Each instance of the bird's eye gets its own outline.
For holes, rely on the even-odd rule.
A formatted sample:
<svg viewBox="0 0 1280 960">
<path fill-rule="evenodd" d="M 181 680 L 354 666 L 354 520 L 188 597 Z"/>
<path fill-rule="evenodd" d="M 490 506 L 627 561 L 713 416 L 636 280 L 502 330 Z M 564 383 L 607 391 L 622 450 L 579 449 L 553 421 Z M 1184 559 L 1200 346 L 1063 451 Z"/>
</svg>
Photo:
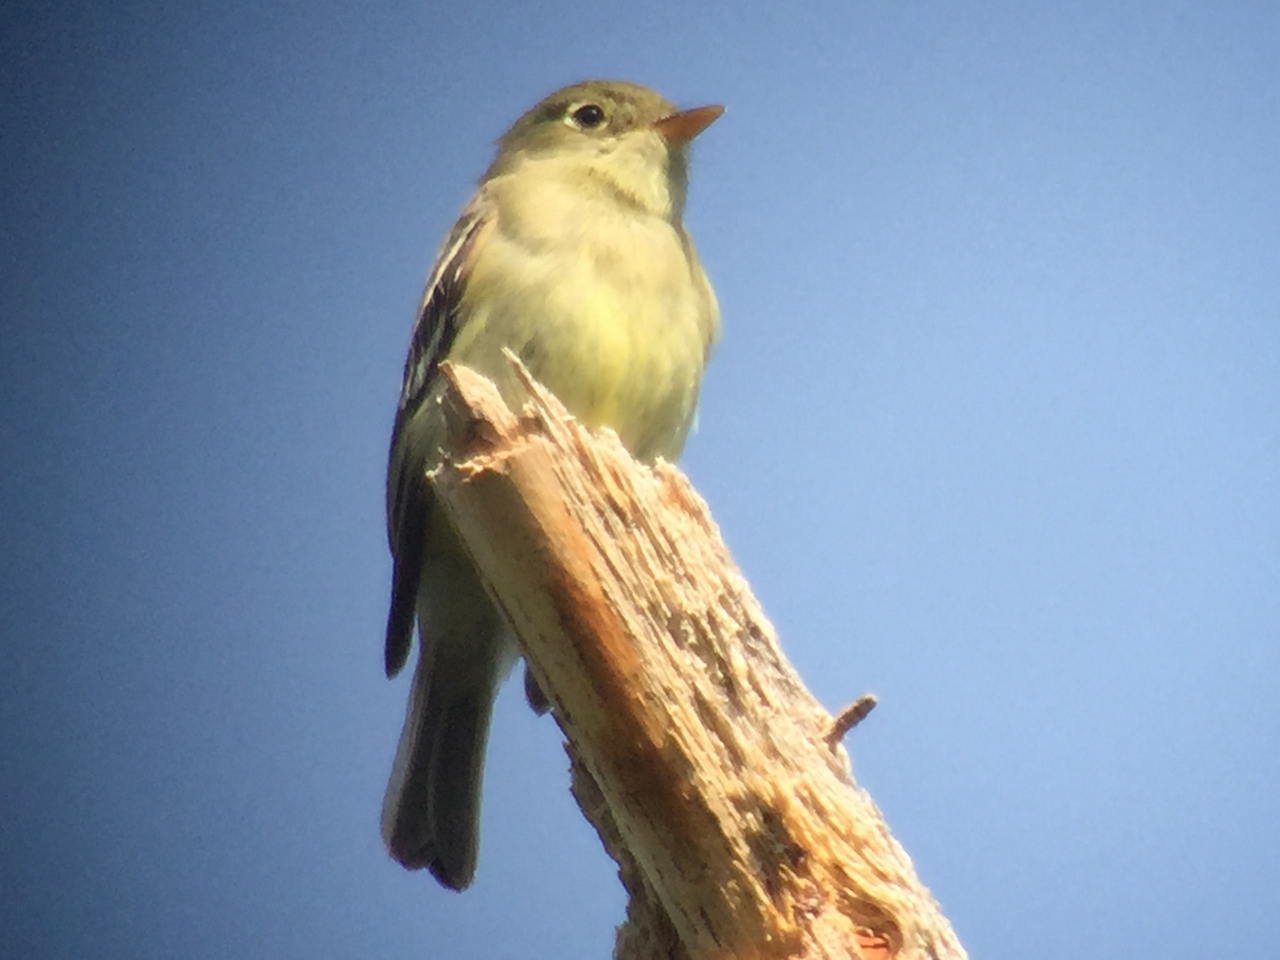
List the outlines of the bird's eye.
<svg viewBox="0 0 1280 960">
<path fill-rule="evenodd" d="M 605 112 L 598 104 L 588 103 L 572 109 L 569 115 L 574 125 L 585 130 L 594 129 L 600 126 L 605 120 Z"/>
</svg>

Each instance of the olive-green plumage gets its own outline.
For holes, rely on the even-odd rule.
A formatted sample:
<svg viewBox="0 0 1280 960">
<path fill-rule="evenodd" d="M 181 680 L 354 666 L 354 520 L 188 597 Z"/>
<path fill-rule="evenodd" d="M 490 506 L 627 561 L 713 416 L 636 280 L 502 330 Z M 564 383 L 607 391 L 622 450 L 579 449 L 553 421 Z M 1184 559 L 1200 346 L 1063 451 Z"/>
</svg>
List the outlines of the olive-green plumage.
<svg viewBox="0 0 1280 960">
<path fill-rule="evenodd" d="M 456 536 L 433 502 L 424 476 L 443 438 L 435 396 L 438 364 L 443 358 L 473 367 L 496 381 L 509 403 L 519 403 L 521 392 L 501 352 L 507 347 L 589 427 L 611 426 L 634 455 L 643 460 L 678 457 L 694 415 L 702 370 L 719 325 L 716 302 L 681 220 L 686 194 L 686 144 L 721 113 L 717 106 L 681 112 L 648 88 L 617 81 L 589 81 L 558 90 L 531 109 L 499 140 L 497 156 L 444 243 L 430 275 L 414 327 L 392 442 L 387 485 L 388 527 L 395 568 L 386 641 L 386 669 L 394 675 L 407 659 L 416 618 L 420 652 L 403 729 L 383 807 L 382 832 L 390 853 L 407 867 L 428 867 L 441 883 L 459 890 L 471 882 L 476 862 L 479 791 L 490 712 L 496 689 L 519 653 Z"/>
</svg>

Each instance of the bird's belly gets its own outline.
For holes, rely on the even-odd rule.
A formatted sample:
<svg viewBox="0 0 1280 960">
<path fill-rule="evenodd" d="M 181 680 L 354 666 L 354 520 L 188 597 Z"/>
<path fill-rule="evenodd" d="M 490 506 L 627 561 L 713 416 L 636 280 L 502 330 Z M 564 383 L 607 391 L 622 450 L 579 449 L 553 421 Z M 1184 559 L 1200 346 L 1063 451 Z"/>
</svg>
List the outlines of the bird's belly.
<svg viewBox="0 0 1280 960">
<path fill-rule="evenodd" d="M 684 251 L 672 232 L 671 239 L 641 236 L 630 257 L 622 249 L 586 246 L 587 254 L 543 250 L 535 254 L 501 239 L 475 264 L 463 302 L 468 310 L 450 357 L 481 370 L 497 382 L 509 402 L 519 402 L 521 392 L 501 355 L 501 346 L 515 351 L 536 378 L 556 394 L 572 414 L 592 428 L 611 426 L 634 455 L 647 461 L 658 456 L 673 459 L 679 454 L 695 409 L 700 376 L 714 323 L 713 307 L 694 278 Z"/>
</svg>

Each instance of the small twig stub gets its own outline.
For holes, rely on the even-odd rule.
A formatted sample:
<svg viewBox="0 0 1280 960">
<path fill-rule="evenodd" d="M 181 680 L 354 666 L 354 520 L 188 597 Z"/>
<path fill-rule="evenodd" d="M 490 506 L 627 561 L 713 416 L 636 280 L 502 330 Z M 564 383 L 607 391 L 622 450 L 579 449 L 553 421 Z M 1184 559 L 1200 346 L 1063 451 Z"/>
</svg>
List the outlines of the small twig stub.
<svg viewBox="0 0 1280 960">
<path fill-rule="evenodd" d="M 878 703 L 878 698 L 874 694 L 868 693 L 860 696 L 842 710 L 833 719 L 831 727 L 825 738 L 826 742 L 833 747 L 841 741 L 847 734 L 851 730 L 865 719 Z"/>
</svg>

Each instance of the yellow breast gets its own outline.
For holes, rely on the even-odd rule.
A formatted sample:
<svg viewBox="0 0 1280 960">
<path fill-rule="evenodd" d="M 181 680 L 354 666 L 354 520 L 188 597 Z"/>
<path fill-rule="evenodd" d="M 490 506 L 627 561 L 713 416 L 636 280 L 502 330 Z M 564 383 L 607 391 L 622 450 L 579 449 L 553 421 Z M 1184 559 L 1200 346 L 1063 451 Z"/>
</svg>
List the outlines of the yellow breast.
<svg viewBox="0 0 1280 960">
<path fill-rule="evenodd" d="M 688 238 L 677 224 L 572 184 L 551 182 L 510 191 L 498 199 L 496 223 L 477 249 L 463 295 L 459 331 L 449 355 L 493 377 L 512 402 L 518 392 L 500 357 L 504 345 L 518 354 L 533 374 L 563 401 L 570 412 L 591 427 L 611 426 L 637 458 L 677 457 L 693 417 L 701 373 L 718 323 L 717 305 Z"/>
</svg>

